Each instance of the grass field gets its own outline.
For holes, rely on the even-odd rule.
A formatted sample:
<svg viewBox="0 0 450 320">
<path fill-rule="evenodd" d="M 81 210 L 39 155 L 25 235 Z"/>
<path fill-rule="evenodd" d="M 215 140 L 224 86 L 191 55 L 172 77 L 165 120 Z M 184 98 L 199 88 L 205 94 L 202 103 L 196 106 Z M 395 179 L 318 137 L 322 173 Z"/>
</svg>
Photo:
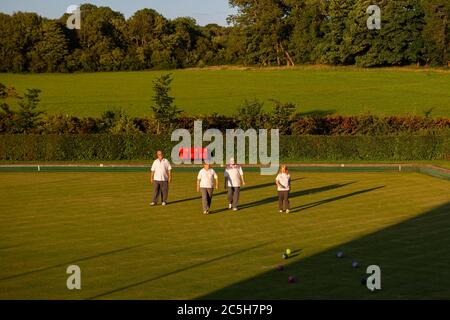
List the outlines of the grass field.
<svg viewBox="0 0 450 320">
<path fill-rule="evenodd" d="M 407 114 L 423 115 L 424 111 L 433 108 L 432 116 L 450 116 L 450 72 L 442 71 L 414 71 L 410 69 L 373 69 L 300 67 L 288 70 L 271 69 L 263 70 L 252 69 L 246 70 L 181 70 L 169 71 L 174 74 L 173 94 L 179 107 L 190 114 L 210 114 L 214 112 L 231 115 L 243 100 L 257 98 L 266 102 L 266 109 L 271 107 L 270 99 L 297 103 L 299 112 L 306 114 L 313 112 L 338 113 L 345 115 L 367 113 L 392 115 Z M 41 108 L 49 113 L 61 113 L 80 116 L 99 116 L 104 110 L 121 108 L 134 116 L 149 116 L 152 96 L 152 80 L 163 72 L 160 71 L 142 72 L 91 73 L 69 74 L 0 74 L 0 82 L 14 86 L 22 93 L 28 88 L 38 88 L 42 90 Z"/>
<path fill-rule="evenodd" d="M 247 172 L 247 185 L 241 194 L 241 210 L 235 213 L 224 210 L 226 200 L 222 190 L 213 199 L 214 214 L 205 217 L 201 212 L 200 201 L 194 191 L 195 172 L 176 172 L 170 194 L 170 204 L 166 207 L 150 207 L 148 175 L 141 173 L 0 173 L 0 299 L 116 299 L 288 298 L 450 298 L 450 252 L 447 245 L 450 241 L 450 205 L 449 182 L 416 173 L 309 173 L 292 171 L 293 189 L 291 195 L 292 215 L 280 215 L 277 211 L 272 177 Z M 359 283 L 368 264 L 379 264 L 382 270 L 382 291 L 373 293 Z M 80 265 L 82 272 L 82 291 L 71 292 L 66 289 L 66 267 L 72 264 Z M 284 261 L 280 256 L 287 247 L 295 252 L 291 259 Z M 350 267 L 353 258 L 361 262 L 362 268 L 355 270 Z M 343 250 L 347 257 L 339 260 L 334 256 L 338 250 Z M 287 284 L 289 274 L 298 278 L 297 284 Z M 286 263 L 286 271 L 274 271 L 279 263 Z"/>
</svg>

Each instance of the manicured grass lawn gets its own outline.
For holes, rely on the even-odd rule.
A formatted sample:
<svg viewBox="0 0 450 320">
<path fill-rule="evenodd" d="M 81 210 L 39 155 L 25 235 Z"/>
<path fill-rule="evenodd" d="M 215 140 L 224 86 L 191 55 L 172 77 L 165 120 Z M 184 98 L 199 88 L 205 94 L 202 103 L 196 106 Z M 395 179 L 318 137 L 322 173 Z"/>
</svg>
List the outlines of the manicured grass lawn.
<svg viewBox="0 0 450 320">
<path fill-rule="evenodd" d="M 449 298 L 450 276 L 448 269 L 450 262 L 450 205 L 449 182 L 414 173 L 306 173 L 292 171 L 293 187 L 291 197 L 292 215 L 278 214 L 272 177 L 264 177 L 255 172 L 247 173 L 247 186 L 241 194 L 241 210 L 235 213 L 224 210 L 227 201 L 221 189 L 213 200 L 214 214 L 205 217 L 201 212 L 200 201 L 194 189 L 196 172 L 176 172 L 170 192 L 170 204 L 166 207 L 150 207 L 148 174 L 138 173 L 0 173 L 0 299 L 92 299 L 274 298 Z M 382 270 L 382 292 L 372 293 L 359 283 L 368 264 L 379 264 Z M 82 272 L 82 291 L 71 292 L 66 289 L 66 267 L 73 264 L 80 265 Z M 287 247 L 295 252 L 291 259 L 284 261 L 280 256 Z M 362 263 L 362 268 L 355 270 L 350 267 L 353 258 Z M 291 285 L 286 282 L 289 275 L 297 276 L 298 282 Z M 334 256 L 338 250 L 343 250 L 347 257 L 339 260 Z M 286 270 L 282 272 L 275 271 L 276 266 L 285 262 Z"/>
<path fill-rule="evenodd" d="M 406 69 L 375 69 L 298 67 L 290 70 L 259 70 L 255 69 L 245 70 L 174 70 L 173 94 L 179 107 L 191 114 L 210 114 L 214 112 L 225 114 L 233 114 L 238 106 L 245 99 L 257 98 L 266 102 L 266 109 L 271 107 L 270 98 L 298 104 L 298 112 L 305 113 L 320 111 L 329 113 L 352 114 L 370 113 L 391 115 L 410 114 L 423 115 L 424 111 L 433 108 L 432 116 L 450 116 L 450 72 L 422 71 L 417 72 Z M 0 82 L 15 86 L 21 94 L 28 88 L 38 88 L 42 90 L 41 109 L 51 113 L 59 113 L 81 116 L 98 116 L 106 110 L 121 108 L 134 116 L 147 116 L 151 114 L 152 81 L 164 71 L 148 71 L 143 72 L 90 73 L 70 74 L 0 74 Z"/>
</svg>

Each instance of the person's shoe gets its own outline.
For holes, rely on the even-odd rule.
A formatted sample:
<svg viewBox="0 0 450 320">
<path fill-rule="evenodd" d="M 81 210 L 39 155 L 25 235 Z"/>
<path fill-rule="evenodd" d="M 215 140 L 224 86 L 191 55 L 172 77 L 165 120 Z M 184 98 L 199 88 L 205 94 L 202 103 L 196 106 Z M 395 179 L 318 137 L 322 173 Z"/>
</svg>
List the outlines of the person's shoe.
<svg viewBox="0 0 450 320">
<path fill-rule="evenodd" d="M 162 202 L 162 206 L 166 206 L 168 204 L 166 202 Z"/>
<path fill-rule="evenodd" d="M 229 204 L 228 207 L 229 210 L 233 209 L 232 208 L 232 204 Z"/>
<path fill-rule="evenodd" d="M 287 208 L 286 213 L 290 213 L 290 210 L 288 209 Z"/>
<path fill-rule="evenodd" d="M 283 213 L 283 210 L 279 210 L 279 213 Z"/>
<path fill-rule="evenodd" d="M 149 204 L 151 205 L 149 206 L 155 206 L 157 204 L 153 202 Z"/>
<path fill-rule="evenodd" d="M 238 211 L 238 208 L 234 208 L 231 210 L 235 211 Z"/>
</svg>

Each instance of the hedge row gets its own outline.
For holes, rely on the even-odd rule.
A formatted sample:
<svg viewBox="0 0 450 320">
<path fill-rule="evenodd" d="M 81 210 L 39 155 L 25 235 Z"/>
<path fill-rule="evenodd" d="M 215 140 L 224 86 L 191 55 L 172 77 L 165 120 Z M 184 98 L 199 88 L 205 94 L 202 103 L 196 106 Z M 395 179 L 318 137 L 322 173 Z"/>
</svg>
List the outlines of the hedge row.
<svg viewBox="0 0 450 320">
<path fill-rule="evenodd" d="M 184 115 L 173 121 L 171 130 L 178 128 L 182 128 L 193 131 L 194 121 L 199 120 L 203 121 L 203 129 L 215 128 L 223 132 L 230 128 L 278 128 L 282 134 L 303 135 L 375 135 L 420 134 L 432 132 L 450 132 L 450 118 L 435 118 L 423 116 L 379 116 L 370 114 L 351 116 L 329 115 L 316 115 L 304 116 L 297 114 L 286 116 L 257 112 L 250 115 L 240 111 L 233 116 L 227 116 L 218 114 L 193 116 L 189 115 Z M 99 118 L 81 118 L 59 114 L 48 115 L 42 120 L 38 122 L 34 128 L 23 129 L 17 114 L 8 114 L 0 111 L 0 134 L 16 134 L 20 133 L 39 134 L 112 134 L 124 133 L 129 134 L 135 133 L 156 134 L 158 125 L 154 118 L 133 118 L 127 115 L 122 111 L 107 111 Z"/>
<path fill-rule="evenodd" d="M 100 160 L 104 161 L 125 160 L 151 160 L 156 149 L 162 149 L 168 156 L 176 142 L 171 142 L 169 136 L 139 135 L 22 135 L 15 135 L 0 135 L 0 161 L 91 161 Z M 282 136 L 280 140 L 280 153 L 281 161 L 324 161 L 347 160 L 389 161 L 426 160 L 439 160 L 450 159 L 450 135 L 427 135 L 415 136 L 408 135 L 404 136 Z"/>
</svg>

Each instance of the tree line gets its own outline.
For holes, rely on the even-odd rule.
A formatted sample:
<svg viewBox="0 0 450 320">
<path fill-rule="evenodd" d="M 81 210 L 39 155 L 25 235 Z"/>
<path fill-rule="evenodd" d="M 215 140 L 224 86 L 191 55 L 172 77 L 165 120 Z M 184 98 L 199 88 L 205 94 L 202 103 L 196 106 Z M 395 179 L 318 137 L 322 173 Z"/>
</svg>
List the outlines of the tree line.
<svg viewBox="0 0 450 320">
<path fill-rule="evenodd" d="M 84 4 L 80 6 L 82 23 L 80 30 L 70 30 L 65 26 L 69 15 L 65 14 L 58 19 L 47 19 L 35 13 L 18 12 L 11 15 L 0 13 L 0 72 L 59 72 L 164 69 L 221 65 L 276 66 L 302 64 L 356 65 L 366 67 L 418 64 L 425 65 L 447 65 L 450 60 L 450 2 L 445 0 L 229 0 L 230 5 L 237 9 L 237 14 L 228 17 L 230 25 L 225 27 L 214 24 L 199 26 L 194 19 L 187 17 L 168 19 L 152 9 L 142 9 L 126 20 L 121 13 L 106 7 Z M 367 7 L 375 4 L 381 8 L 381 30 L 367 30 Z"/>
</svg>

